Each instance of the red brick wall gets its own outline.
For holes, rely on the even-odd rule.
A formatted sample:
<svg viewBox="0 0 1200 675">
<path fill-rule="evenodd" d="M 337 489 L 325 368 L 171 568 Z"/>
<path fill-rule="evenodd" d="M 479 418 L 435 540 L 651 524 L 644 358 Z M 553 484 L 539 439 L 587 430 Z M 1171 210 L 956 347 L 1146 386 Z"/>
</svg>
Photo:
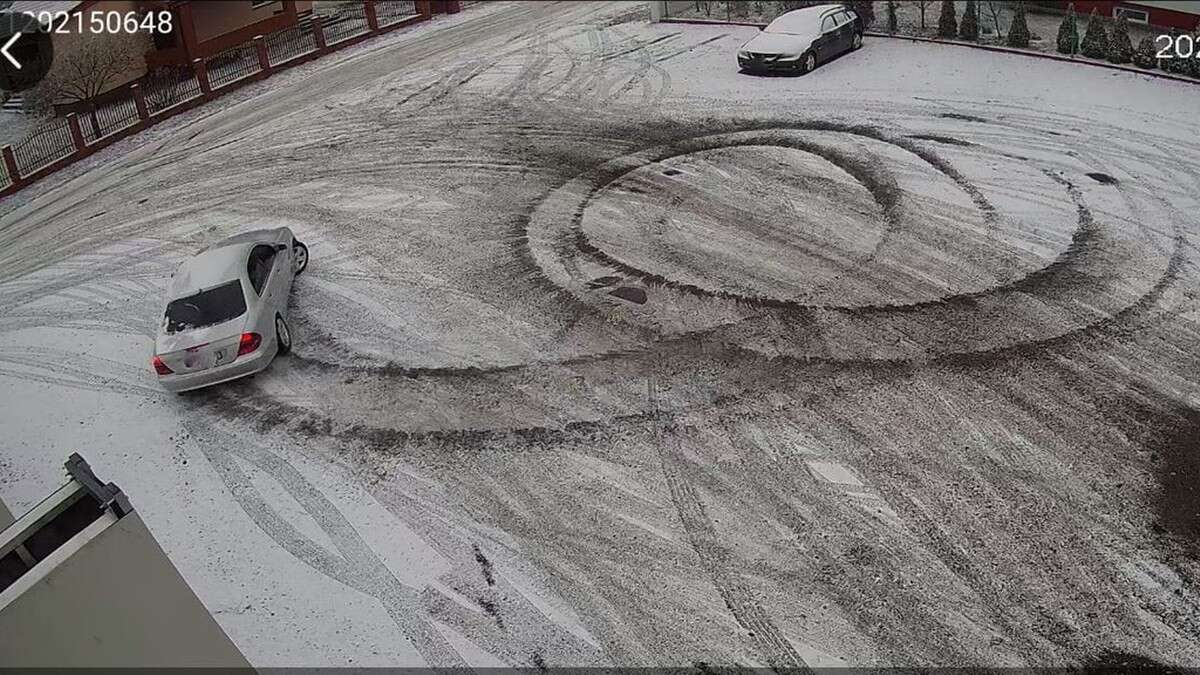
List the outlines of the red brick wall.
<svg viewBox="0 0 1200 675">
<path fill-rule="evenodd" d="M 1090 14 L 1093 9 L 1097 9 L 1101 15 L 1110 17 L 1114 16 L 1114 10 L 1117 6 L 1121 6 L 1136 10 L 1148 12 L 1150 25 L 1168 28 L 1177 28 L 1184 31 L 1193 31 L 1200 22 L 1200 15 L 1192 12 L 1167 9 L 1155 6 L 1142 5 L 1136 2 L 1124 2 L 1117 0 L 1077 0 L 1074 4 L 1077 13 L 1083 15 Z"/>
</svg>

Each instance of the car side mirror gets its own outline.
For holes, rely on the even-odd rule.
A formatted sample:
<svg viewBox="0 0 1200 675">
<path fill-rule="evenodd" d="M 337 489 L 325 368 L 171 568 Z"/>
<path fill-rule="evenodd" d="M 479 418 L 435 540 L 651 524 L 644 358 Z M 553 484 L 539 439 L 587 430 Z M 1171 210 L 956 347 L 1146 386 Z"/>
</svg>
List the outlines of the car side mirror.
<svg viewBox="0 0 1200 675">
<path fill-rule="evenodd" d="M 287 250 L 288 248 L 287 244 L 280 243 L 275 246 L 275 250 L 278 252 L 282 252 Z"/>
</svg>

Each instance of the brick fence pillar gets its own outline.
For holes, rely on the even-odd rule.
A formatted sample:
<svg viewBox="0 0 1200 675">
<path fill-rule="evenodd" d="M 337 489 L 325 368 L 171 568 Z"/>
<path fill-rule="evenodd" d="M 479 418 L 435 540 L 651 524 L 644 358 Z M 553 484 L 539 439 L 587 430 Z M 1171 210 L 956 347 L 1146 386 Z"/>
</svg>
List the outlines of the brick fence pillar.
<svg viewBox="0 0 1200 675">
<path fill-rule="evenodd" d="M 265 74 L 269 73 L 271 69 L 270 61 L 264 37 L 260 35 L 254 37 L 253 41 L 257 55 L 258 62 L 260 67 L 260 71 Z"/>
<path fill-rule="evenodd" d="M 20 172 L 16 162 L 14 153 L 11 145 L 5 145 L 0 150 L 5 168 L 8 174 L 11 183 L 16 184 L 20 182 Z"/>
<path fill-rule="evenodd" d="M 370 32 L 377 32 L 379 29 L 378 19 L 374 0 L 364 0 L 364 10 L 368 26 Z"/>
<path fill-rule="evenodd" d="M 130 90 L 133 96 L 138 116 L 140 120 L 145 121 L 149 119 L 149 112 L 144 92 L 139 84 L 135 83 L 131 85 Z"/>
<path fill-rule="evenodd" d="M 444 0 L 444 11 L 448 14 L 452 14 L 457 13 L 461 11 L 461 4 L 460 0 Z"/>
<path fill-rule="evenodd" d="M 66 117 L 71 136 L 75 147 L 77 151 L 82 151 L 86 149 L 86 142 L 84 137 L 79 119 L 76 113 L 69 113 Z"/>
<path fill-rule="evenodd" d="M 327 50 L 327 46 L 324 33 L 323 25 L 320 17 L 314 17 L 311 22 L 316 47 L 319 52 L 323 52 Z"/>
<path fill-rule="evenodd" d="M 415 7 L 418 14 L 426 19 L 430 18 L 432 13 L 430 0 L 416 0 Z"/>
<path fill-rule="evenodd" d="M 210 95 L 212 91 L 205 62 L 200 57 L 192 60 L 193 69 L 197 79 L 202 95 Z"/>
</svg>

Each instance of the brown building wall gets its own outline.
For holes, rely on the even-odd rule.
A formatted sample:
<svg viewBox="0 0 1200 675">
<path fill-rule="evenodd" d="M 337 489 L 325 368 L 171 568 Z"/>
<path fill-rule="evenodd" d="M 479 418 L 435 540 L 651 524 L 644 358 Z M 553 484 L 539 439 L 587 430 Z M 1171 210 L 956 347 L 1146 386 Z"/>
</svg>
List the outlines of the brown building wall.
<svg viewBox="0 0 1200 675">
<path fill-rule="evenodd" d="M 204 2 L 192 2 L 192 14 L 196 29 L 196 37 L 201 43 L 238 30 L 250 25 L 276 17 L 285 13 L 285 4 L 282 0 L 266 3 L 256 8 L 254 2 L 246 0 L 217 0 Z M 296 1 L 296 13 L 303 13 L 312 10 L 312 2 Z"/>
<path fill-rule="evenodd" d="M 1149 26 L 1180 29 L 1187 32 L 1195 29 L 1200 22 L 1200 0 L 1175 0 L 1168 2 L 1125 1 L 1111 0 L 1078 0 L 1073 3 L 1078 14 L 1086 15 L 1094 9 L 1104 16 L 1114 17 L 1116 8 L 1121 7 L 1146 12 Z M 1064 8 L 1068 3 L 1062 2 Z"/>
<path fill-rule="evenodd" d="M 106 13 L 115 12 L 123 15 L 127 13 L 136 13 L 139 8 L 136 0 L 99 0 L 81 5 L 83 32 L 77 30 L 78 25 L 73 13 L 67 25 L 68 33 L 53 33 L 52 38 L 55 55 L 53 64 L 46 78 L 51 79 L 70 56 L 91 42 L 109 40 L 128 40 L 137 45 L 137 54 L 145 52 L 150 42 L 148 35 L 143 33 L 113 35 L 92 33 L 89 29 L 92 15 L 97 15 L 103 17 Z M 130 67 L 121 74 L 109 80 L 106 84 L 106 90 L 110 91 L 121 88 L 141 78 L 146 72 L 146 65 L 143 59 L 135 58 L 130 61 Z M 66 99 L 60 97 L 55 99 L 54 104 L 65 103 Z"/>
</svg>

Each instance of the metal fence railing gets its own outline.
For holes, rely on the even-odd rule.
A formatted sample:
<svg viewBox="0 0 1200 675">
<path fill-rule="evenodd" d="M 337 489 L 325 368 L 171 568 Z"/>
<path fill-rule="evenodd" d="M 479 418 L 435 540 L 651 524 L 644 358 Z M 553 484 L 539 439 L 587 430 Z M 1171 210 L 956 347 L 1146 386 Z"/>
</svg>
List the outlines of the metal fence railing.
<svg viewBox="0 0 1200 675">
<path fill-rule="evenodd" d="M 51 118 L 13 146 L 16 163 L 21 175 L 27 175 L 55 161 L 66 157 L 76 150 L 72 139 L 67 120 L 63 118 Z"/>
<path fill-rule="evenodd" d="M 382 27 L 393 24 L 417 14 L 416 3 L 412 0 L 377 0 L 375 7 L 378 25 Z"/>
<path fill-rule="evenodd" d="M 143 87 L 149 113 L 153 115 L 174 106 L 200 96 L 201 92 L 198 80 L 191 68 L 183 66 L 161 69 L 147 76 Z"/>
<path fill-rule="evenodd" d="M 135 124 L 139 121 L 136 105 L 132 98 L 125 98 L 104 106 L 99 107 L 95 110 L 86 110 L 78 115 L 85 140 L 89 145 L 104 137 L 117 132 Z"/>
<path fill-rule="evenodd" d="M 210 57 L 206 61 L 206 66 L 211 87 L 215 89 L 259 72 L 260 66 L 256 50 L 253 43 L 248 43 L 228 49 Z"/>
<path fill-rule="evenodd" d="M 342 3 L 336 12 L 324 19 L 325 23 L 324 30 L 327 45 L 331 45 L 353 37 L 367 33 L 369 29 L 364 6 L 361 2 Z"/>
<path fill-rule="evenodd" d="M 67 117 L 58 117 L 47 121 L 12 146 L 17 175 L 10 175 L 4 163 L 0 161 L 0 190 L 37 171 L 76 152 Z M 199 79 L 191 65 L 162 66 L 143 77 L 140 84 L 145 98 L 147 113 L 155 115 L 202 96 Z M 89 146 L 138 124 L 141 120 L 134 97 L 126 91 L 122 98 L 92 109 L 86 109 L 77 115 L 84 142 Z M 261 68 L 255 43 L 247 42 L 204 59 L 211 89 L 215 90 L 259 73 Z M 365 5 L 361 0 L 322 3 L 325 8 L 334 7 L 332 11 L 322 17 L 326 44 L 332 46 L 370 32 Z M 306 20 L 301 24 L 264 36 L 268 60 L 272 66 L 281 65 L 318 50 L 312 24 Z M 413 0 L 376 0 L 374 7 L 378 26 L 387 27 L 418 15 L 417 2 Z M 462 5 L 481 3 L 488 0 L 463 0 Z"/>
<path fill-rule="evenodd" d="M 265 41 L 270 64 L 276 66 L 294 58 L 316 51 L 316 42 L 310 25 L 298 25 L 285 30 L 272 33 L 266 36 Z"/>
</svg>

